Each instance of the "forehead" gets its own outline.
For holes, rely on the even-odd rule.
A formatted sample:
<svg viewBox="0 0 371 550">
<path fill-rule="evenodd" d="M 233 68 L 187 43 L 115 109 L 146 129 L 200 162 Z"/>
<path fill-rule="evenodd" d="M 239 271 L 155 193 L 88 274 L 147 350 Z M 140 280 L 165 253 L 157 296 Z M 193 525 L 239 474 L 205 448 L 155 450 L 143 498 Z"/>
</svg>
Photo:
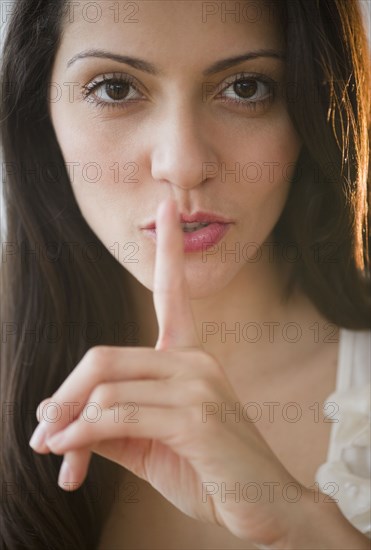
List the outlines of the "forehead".
<svg viewBox="0 0 371 550">
<path fill-rule="evenodd" d="M 244 46 L 252 50 L 268 47 L 284 49 L 284 40 L 277 12 L 272 1 L 262 0 L 215 0 L 211 1 L 195 0 L 148 0 L 120 1 L 103 0 L 96 2 L 85 1 L 75 2 L 66 1 L 66 12 L 59 56 L 70 57 L 82 50 L 95 49 L 104 49 L 119 53 L 132 54 L 140 52 L 142 57 L 154 61 L 163 57 L 168 65 L 173 58 L 179 68 L 183 63 L 189 65 L 191 59 L 193 67 L 200 64 L 200 69 L 217 57 L 226 57 L 223 52 L 239 54 Z"/>
</svg>

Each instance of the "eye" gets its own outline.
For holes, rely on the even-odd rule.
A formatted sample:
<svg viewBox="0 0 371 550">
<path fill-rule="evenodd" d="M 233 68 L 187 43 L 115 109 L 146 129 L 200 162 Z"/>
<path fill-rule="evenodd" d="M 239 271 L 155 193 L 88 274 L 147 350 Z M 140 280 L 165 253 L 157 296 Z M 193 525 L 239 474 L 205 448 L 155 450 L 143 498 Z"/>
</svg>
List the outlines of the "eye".
<svg viewBox="0 0 371 550">
<path fill-rule="evenodd" d="M 248 79 L 243 79 L 237 80 L 231 85 L 226 89 L 232 88 L 232 93 L 236 93 L 242 99 L 259 101 L 267 95 L 266 91 L 267 85 L 254 79 Z M 231 97 L 231 91 L 226 95 Z"/>
<path fill-rule="evenodd" d="M 272 102 L 275 96 L 277 87 L 277 82 L 270 78 L 264 75 L 259 75 L 243 74 L 241 75 L 237 75 L 234 79 L 223 91 L 222 97 L 224 102 L 237 104 L 240 106 L 255 109 L 260 106 L 265 106 L 268 102 Z"/>
<path fill-rule="evenodd" d="M 82 93 L 85 100 L 93 103 L 99 106 L 106 107 L 117 107 L 124 108 L 128 102 L 130 103 L 142 98 L 135 84 L 133 79 L 128 76 L 123 77 L 121 74 L 117 76 L 113 75 L 107 76 L 102 74 L 102 77 L 93 81 L 82 87 L 83 92 Z"/>
<path fill-rule="evenodd" d="M 129 82 L 121 80 L 112 80 L 106 82 L 102 85 L 98 86 L 95 93 L 97 97 L 103 100 L 108 102 L 113 101 L 121 101 L 128 98 L 128 93 L 131 86 Z"/>
</svg>

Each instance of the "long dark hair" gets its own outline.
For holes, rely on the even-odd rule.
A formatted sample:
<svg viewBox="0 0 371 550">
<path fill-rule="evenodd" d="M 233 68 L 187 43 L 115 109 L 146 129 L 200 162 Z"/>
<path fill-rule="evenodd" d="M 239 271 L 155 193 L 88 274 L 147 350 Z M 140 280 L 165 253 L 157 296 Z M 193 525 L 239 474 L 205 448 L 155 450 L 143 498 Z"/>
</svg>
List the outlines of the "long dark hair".
<svg viewBox="0 0 371 550">
<path fill-rule="evenodd" d="M 0 471 L 2 484 L 0 541 L 4 548 L 51 549 L 94 549 L 113 500 L 100 490 L 121 468 L 94 454 L 87 480 L 78 491 L 68 493 L 57 487 L 56 482 L 62 457 L 36 454 L 27 444 L 36 425 L 35 408 L 41 400 L 52 395 L 92 345 L 135 345 L 135 340 L 128 341 L 126 327 L 133 322 L 130 298 L 125 291 L 126 271 L 107 250 L 85 221 L 73 195 L 69 178 L 48 112 L 47 96 L 52 66 L 59 44 L 67 3 L 62 0 L 17 0 L 10 20 L 4 48 L 1 79 L 1 134 L 3 153 L 3 190 L 7 227 L 2 249 L 1 280 L 1 401 L 3 412 Z M 367 41 L 358 4 L 347 0 L 283 0 L 273 4 L 279 7 L 287 43 L 287 81 L 297 84 L 297 94 L 288 101 L 289 114 L 304 143 L 296 169 L 287 202 L 273 233 L 281 246 L 294 243 L 300 251 L 300 257 L 294 265 L 288 292 L 298 283 L 328 321 L 352 329 L 370 329 L 370 280 L 368 216 L 369 187 L 370 75 Z"/>
</svg>

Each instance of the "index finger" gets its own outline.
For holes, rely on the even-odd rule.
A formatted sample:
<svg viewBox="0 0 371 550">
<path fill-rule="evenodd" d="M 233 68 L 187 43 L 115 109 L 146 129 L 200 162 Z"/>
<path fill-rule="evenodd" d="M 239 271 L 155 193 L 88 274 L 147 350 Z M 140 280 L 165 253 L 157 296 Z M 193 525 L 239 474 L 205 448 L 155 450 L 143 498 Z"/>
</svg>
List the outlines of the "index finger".
<svg viewBox="0 0 371 550">
<path fill-rule="evenodd" d="M 198 336 L 192 312 L 185 270 L 184 236 L 179 221 L 179 214 L 176 202 L 169 197 L 159 205 L 156 218 L 156 257 L 154 275 L 154 285 L 153 296 L 155 309 L 159 326 L 159 335 L 155 349 L 162 349 L 182 347 L 201 347 Z"/>
</svg>

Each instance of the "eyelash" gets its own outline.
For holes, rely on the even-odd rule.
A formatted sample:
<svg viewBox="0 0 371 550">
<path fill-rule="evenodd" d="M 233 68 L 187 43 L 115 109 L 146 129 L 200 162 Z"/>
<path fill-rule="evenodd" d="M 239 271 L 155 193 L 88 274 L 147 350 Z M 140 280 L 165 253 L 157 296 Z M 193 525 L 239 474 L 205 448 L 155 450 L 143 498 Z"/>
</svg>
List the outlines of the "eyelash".
<svg viewBox="0 0 371 550">
<path fill-rule="evenodd" d="M 139 100 L 129 100 L 127 99 L 114 101 L 103 101 L 94 96 L 93 92 L 108 83 L 118 83 L 122 85 L 130 85 L 136 92 L 140 93 L 135 80 L 127 74 L 124 78 L 120 73 L 118 76 L 112 74 L 108 77 L 103 73 L 101 80 L 92 80 L 89 84 L 82 86 L 82 95 L 84 100 L 93 103 L 96 108 L 103 109 L 127 109 L 130 103 L 135 103 Z M 268 89 L 268 92 L 263 99 L 253 101 L 241 99 L 233 99 L 223 98 L 223 102 L 230 103 L 246 109 L 252 110 L 263 109 L 267 103 L 273 102 L 276 96 L 278 83 L 274 80 L 264 75 L 256 73 L 241 73 L 234 76 L 232 81 L 227 82 L 227 86 L 223 88 L 220 92 L 224 92 L 238 82 L 255 82 L 264 84 Z"/>
</svg>

